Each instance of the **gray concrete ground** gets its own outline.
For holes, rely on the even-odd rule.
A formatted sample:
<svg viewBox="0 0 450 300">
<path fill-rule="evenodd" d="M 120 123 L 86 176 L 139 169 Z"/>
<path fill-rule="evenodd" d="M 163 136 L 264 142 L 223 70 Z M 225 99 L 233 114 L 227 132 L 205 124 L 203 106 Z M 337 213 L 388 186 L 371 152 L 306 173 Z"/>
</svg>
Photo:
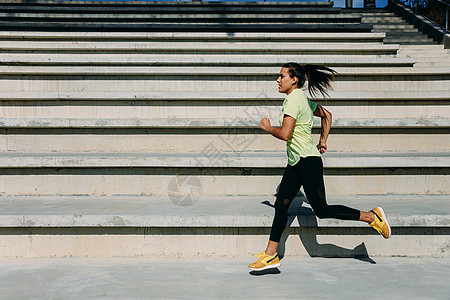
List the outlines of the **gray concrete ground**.
<svg viewBox="0 0 450 300">
<path fill-rule="evenodd" d="M 450 299 L 450 258 L 411 258 L 399 257 L 381 258 L 375 257 L 372 262 L 353 259 L 294 257 L 284 257 L 278 273 L 251 275 L 246 265 L 252 261 L 251 257 L 247 259 L 219 258 L 196 259 L 169 259 L 123 258 L 109 259 L 92 258 L 26 259 L 0 259 L 0 299 L 7 299 L 356 299 Z"/>
</svg>

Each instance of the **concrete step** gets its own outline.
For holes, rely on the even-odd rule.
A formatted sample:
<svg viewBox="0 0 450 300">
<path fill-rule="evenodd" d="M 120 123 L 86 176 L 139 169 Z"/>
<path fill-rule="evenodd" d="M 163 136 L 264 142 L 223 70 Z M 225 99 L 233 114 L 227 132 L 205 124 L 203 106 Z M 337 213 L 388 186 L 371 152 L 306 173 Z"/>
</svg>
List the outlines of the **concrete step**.
<svg viewBox="0 0 450 300">
<path fill-rule="evenodd" d="M 239 43 L 221 42 L 168 42 L 164 43 L 158 42 L 137 42 L 131 43 L 126 41 L 120 42 L 103 43 L 95 42 L 69 42 L 63 41 L 53 42 L 41 41 L 25 42 L 3 41 L 1 47 L 1 51 L 25 51 L 29 52 L 36 51 L 50 51 L 54 52 L 65 51 L 75 52 L 82 51 L 84 53 L 93 51 L 98 52 L 104 51 L 131 52 L 145 51 L 147 53 L 153 51 L 174 53 L 179 51 L 198 54 L 203 52 L 210 53 L 216 51 L 222 54 L 228 51 L 238 51 L 241 53 L 260 51 L 265 53 L 272 52 L 280 53 L 287 52 L 297 52 L 297 54 L 313 52 L 337 53 L 342 52 L 350 54 L 355 53 L 360 53 L 395 54 L 398 49 L 398 45 L 382 45 L 369 43 L 365 44 L 345 43 L 318 43 L 312 42 L 308 43 L 298 42 L 284 43 L 281 49 L 279 43 L 259 42 L 243 42 Z"/>
<path fill-rule="evenodd" d="M 137 4 L 127 3 L 104 3 L 80 3 L 76 4 L 72 2 L 68 3 L 3 3 L 0 7 L 0 11 L 9 12 L 60 12 L 83 13 L 156 13 L 184 13 L 189 12 L 201 14 L 206 13 L 220 12 L 224 13 L 264 13 L 316 13 L 320 12 L 327 13 L 333 12 L 338 13 L 342 12 L 340 8 L 334 8 L 332 3 L 325 3 L 325 1 L 311 2 L 300 4 L 300 2 L 278 3 L 271 2 L 267 3 L 260 2 L 254 3 L 245 2 L 241 3 L 232 2 L 228 3 L 211 3 L 176 2 L 170 3 L 169 1 L 164 3 L 141 2 Z"/>
<path fill-rule="evenodd" d="M 426 35 L 421 32 L 407 32 L 400 30 L 398 31 L 394 31 L 386 32 L 386 36 L 387 38 L 389 37 L 394 38 L 392 37 L 403 38 L 410 38 L 411 43 L 412 42 L 415 40 L 427 40 L 429 39 L 427 35 Z M 430 42 L 427 44 L 435 44 L 430 38 Z"/>
<path fill-rule="evenodd" d="M 413 26 L 415 25 L 403 24 L 375 24 L 373 25 L 373 29 L 375 32 L 378 31 L 384 32 L 387 30 L 393 30 L 404 31 L 404 30 L 408 31 L 408 29 L 412 29 L 414 31 L 418 32 L 418 30 Z"/>
<path fill-rule="evenodd" d="M 366 9 L 356 10 L 342 9 L 342 11 L 340 12 L 347 14 L 351 13 L 356 14 L 360 14 L 364 17 L 371 18 L 378 18 L 376 17 L 383 18 L 390 18 L 392 17 L 396 18 L 400 18 L 393 13 L 386 10 L 381 9 L 377 12 L 371 12 L 367 10 L 367 7 Z"/>
<path fill-rule="evenodd" d="M 223 66 L 274 66 L 278 67 L 289 61 L 294 61 L 301 64 L 323 64 L 331 67 L 338 66 L 346 66 L 350 67 L 355 66 L 413 66 L 415 60 L 411 58 L 381 57 L 373 55 L 361 55 L 356 57 L 313 55 L 279 55 L 275 56 L 271 55 L 219 55 L 211 54 L 207 55 L 203 54 L 196 55 L 190 54 L 169 54 L 162 56 L 159 54 L 84 54 L 80 55 L 68 54 L 53 54 L 50 56 L 46 54 L 0 53 L 0 65 L 13 65 L 64 66 L 137 66 L 141 65 L 152 66 Z"/>
<path fill-rule="evenodd" d="M 450 53 L 450 49 L 444 49 L 444 45 L 434 44 L 431 44 L 427 45 L 401 45 L 399 46 L 401 50 L 413 50 L 420 51 L 426 49 L 427 51 L 439 49 L 441 51 L 447 52 Z"/>
<path fill-rule="evenodd" d="M 305 2 L 291 1 L 267 2 L 252 2 L 248 3 L 244 1 L 214 2 L 177 2 L 163 1 L 141 2 L 136 3 L 125 1 L 96 1 L 98 2 L 90 1 L 85 3 L 68 1 L 60 1 L 56 2 L 45 0 L 35 0 L 31 5 L 39 7 L 45 7 L 49 6 L 58 7 L 63 7 L 67 6 L 74 7 L 85 7 L 94 8 L 99 7 L 108 8 L 112 7 L 126 8 L 166 7 L 175 7 L 179 6 L 186 7 L 239 7 L 237 8 L 246 7 L 265 7 L 267 6 L 274 7 L 333 7 L 333 3 L 322 1 L 315 1 Z M 31 3 L 25 3 L 20 0 L 12 0 L 7 3 L 3 4 L 3 6 L 8 6 L 12 5 L 28 7 Z"/>
<path fill-rule="evenodd" d="M 137 153 L 95 153 L 91 152 L 77 153 L 64 152 L 56 153 L 23 153 L 7 151 L 0 158 L 0 168 L 95 168 L 104 167 L 109 168 L 126 167 L 130 168 L 137 167 L 190 168 L 190 167 L 205 168 L 227 167 L 232 168 L 282 168 L 286 166 L 286 153 L 265 151 L 259 152 L 249 152 L 223 151 L 220 158 L 213 161 L 202 153 L 195 152 Z M 446 152 L 432 153 L 411 152 L 353 153 L 330 152 L 322 157 L 325 168 L 450 168 L 450 153 Z"/>
<path fill-rule="evenodd" d="M 393 38 L 389 38 L 384 41 L 385 44 L 395 44 L 402 43 L 406 45 L 426 45 L 430 43 L 430 41 L 426 40 L 417 40 L 412 42 L 410 39 L 403 39 Z"/>
<path fill-rule="evenodd" d="M 346 13 L 360 13 L 366 15 L 392 15 L 394 14 L 387 9 L 385 8 L 342 8 L 342 11 Z"/>
<path fill-rule="evenodd" d="M 162 117 L 158 118 L 134 118 L 130 119 L 122 118 L 111 118 L 105 119 L 97 118 L 89 119 L 85 118 L 81 119 L 71 118 L 0 118 L 0 128 L 250 128 L 257 129 L 260 119 L 250 119 L 248 115 L 242 118 L 226 119 L 221 116 L 216 116 L 216 118 L 166 118 Z M 334 118 L 332 123 L 333 128 L 434 128 L 450 128 L 450 118 L 403 118 L 399 119 L 379 118 L 366 119 L 360 118 Z M 320 128 L 321 124 L 318 118 L 314 120 L 313 128 Z M 271 124 L 278 124 L 278 119 L 272 119 Z"/>
<path fill-rule="evenodd" d="M 59 52 L 80 53 L 98 52 L 103 53 L 115 52 L 118 53 L 136 53 L 140 52 L 151 53 L 169 53 L 210 54 L 215 53 L 224 54 L 228 53 L 247 54 L 255 53 L 266 54 L 270 53 L 279 54 L 315 54 L 319 53 L 334 54 L 345 54 L 349 55 L 362 54 L 396 54 L 399 45 L 384 45 L 369 43 L 365 44 L 347 43 L 311 43 L 299 42 L 284 43 L 282 48 L 279 43 L 273 42 L 244 42 L 240 43 L 220 42 L 163 42 L 136 42 L 132 43 L 128 42 L 114 42 L 110 43 L 88 42 L 67 42 L 63 41 L 53 42 L 42 41 L 24 42 L 4 41 L 0 47 L 0 51 L 5 52 L 24 52 L 31 53 L 48 52 L 55 53 Z"/>
<path fill-rule="evenodd" d="M 399 43 L 407 45 L 409 44 L 412 45 L 427 45 L 431 43 L 435 43 L 432 40 L 425 37 L 420 37 L 414 38 L 412 41 L 410 38 L 402 37 L 397 37 L 393 36 L 391 37 L 387 37 L 384 39 L 384 43 L 387 44 L 391 43 L 392 44 L 397 44 Z"/>
<path fill-rule="evenodd" d="M 429 49 L 423 48 L 425 49 L 403 49 L 399 50 L 398 56 L 401 57 L 416 57 L 418 61 L 419 60 L 426 60 L 428 56 L 431 59 L 441 58 L 441 62 L 443 57 L 444 58 L 450 57 L 450 53 L 444 50 L 438 49 Z M 423 51 L 427 51 L 427 56 L 420 56 L 420 53 L 423 53 Z M 426 46 L 428 45 L 424 45 L 422 46 Z M 406 46 L 408 45 L 403 45 Z M 418 46 L 420 45 L 415 45 Z"/>
<path fill-rule="evenodd" d="M 384 39 L 384 43 L 387 44 L 389 43 L 396 44 L 400 43 L 405 44 L 412 44 L 419 45 L 421 44 L 426 45 L 434 42 L 430 39 L 424 37 L 418 38 L 413 39 L 415 40 L 411 40 L 411 38 L 403 37 L 387 37 Z"/>
<path fill-rule="evenodd" d="M 407 47 L 407 45 L 402 45 L 398 52 L 398 57 L 412 57 L 416 58 L 415 67 L 436 66 L 448 66 L 450 63 L 450 52 L 449 52 L 443 48 L 443 45 L 434 45 L 437 47 L 429 47 L 429 45 L 424 45 L 421 47 L 417 45 L 413 47 Z M 426 51 L 427 55 L 425 56 L 421 55 Z"/>
<path fill-rule="evenodd" d="M 386 37 L 383 42 L 387 44 L 393 43 L 417 45 L 421 45 L 434 44 L 435 42 L 422 33 L 418 31 L 418 29 L 413 27 L 413 25 L 408 23 L 400 17 L 395 15 L 394 13 L 385 14 L 381 12 L 372 14 L 368 13 L 362 13 L 364 10 L 355 9 L 357 10 L 343 10 L 347 13 L 362 14 L 363 16 L 362 23 L 366 24 L 370 24 L 374 26 L 373 32 L 386 32 Z"/>
<path fill-rule="evenodd" d="M 167 196 L 168 191 L 177 181 L 182 182 L 187 180 L 195 182 L 194 186 L 201 186 L 203 194 L 214 196 L 227 196 L 248 195 L 261 196 L 274 195 L 281 179 L 287 160 L 283 159 L 285 165 L 281 168 L 246 168 L 242 167 L 234 168 L 224 168 L 224 166 L 214 168 L 194 167 L 187 168 L 139 167 L 93 168 L 89 166 L 84 168 L 0 168 L 0 191 L 2 196 L 75 196 L 79 195 L 102 196 Z M 448 183 L 449 168 L 436 167 L 412 168 L 387 168 L 324 168 L 324 177 L 327 193 L 331 195 L 383 195 L 387 194 L 396 195 L 404 194 L 429 195 L 448 195 Z M 221 159 L 226 165 L 222 152 L 216 149 L 213 143 L 200 152 L 208 156 L 212 162 Z"/>
<path fill-rule="evenodd" d="M 20 111 L 2 110 L 6 117 L 1 119 L 0 151 L 7 152 L 65 153 L 106 152 L 114 153 L 129 152 L 194 152 L 213 147 L 216 151 L 225 155 L 230 151 L 251 151 L 255 152 L 274 151 L 285 152 L 285 143 L 274 138 L 258 129 L 259 120 L 265 116 L 271 117 L 271 125 L 278 126 L 279 107 L 235 107 L 221 106 L 212 108 L 203 106 L 192 106 L 175 109 L 167 107 L 143 107 L 139 105 L 133 109 L 126 106 L 104 107 L 100 106 L 92 112 L 81 107 L 77 110 L 72 106 L 63 109 L 69 117 L 61 118 L 62 114 L 49 110 L 37 111 L 20 107 Z M 445 138 L 450 126 L 448 107 L 437 106 L 433 109 L 426 107 L 421 109 L 434 118 L 410 118 L 418 115 L 414 111 L 404 112 L 405 107 L 401 106 L 380 108 L 380 112 L 364 108 L 357 111 L 351 107 L 326 107 L 333 112 L 334 117 L 331 134 L 328 141 L 329 150 L 334 152 L 363 153 L 392 151 L 397 152 L 413 151 L 420 152 L 437 152 L 450 150 L 450 140 Z M 382 112 L 390 109 L 401 114 L 392 113 L 392 119 L 371 119 L 372 115 L 388 116 Z M 313 140 L 318 141 L 320 131 L 318 118 L 313 127 Z M 10 119 L 13 114 L 25 117 L 18 119 Z M 440 140 L 440 143 L 430 143 L 429 140 Z M 46 117 L 40 118 L 31 118 L 38 114 Z M 217 119 L 208 119 L 213 114 Z M 191 119 L 186 119 L 186 115 L 192 115 Z M 98 116 L 108 115 L 106 119 Z M 351 118 L 357 114 L 359 119 Z M 91 120 L 86 118 L 92 114 Z M 368 118 L 362 119 L 365 114 Z"/>
<path fill-rule="evenodd" d="M 130 66 L 94 66 L 96 67 L 86 66 L 81 67 L 75 66 L 67 66 L 63 67 L 55 66 L 0 66 L 0 75 L 31 75 L 29 76 L 50 75 L 72 76 L 81 75 L 87 76 L 110 75 L 125 75 L 123 76 L 138 75 L 155 76 L 172 75 L 193 77 L 194 76 L 225 76 L 229 75 L 242 76 L 254 75 L 259 76 L 277 76 L 281 67 L 224 67 L 220 68 L 204 66 L 200 67 L 177 67 L 169 66 L 165 67 L 149 66 L 142 67 L 138 66 L 128 67 Z M 372 77 L 383 76 L 395 76 L 410 75 L 411 77 L 423 75 L 439 77 L 441 80 L 445 80 L 447 75 L 450 75 L 450 69 L 446 67 L 413 68 L 409 67 L 387 68 L 363 67 L 339 67 L 333 69 L 340 74 L 335 78 L 339 81 L 339 77 L 361 75 Z"/>
<path fill-rule="evenodd" d="M 91 101 L 81 100 L 46 100 L 36 101 L 10 100 L 2 102 L 0 108 L 0 115 L 2 126 L 23 126 L 27 127 L 34 126 L 43 127 L 74 126 L 79 127 L 83 124 L 96 127 L 109 126 L 150 126 L 150 124 L 165 124 L 173 126 L 185 125 L 193 127 L 196 121 L 198 125 L 216 127 L 220 124 L 241 124 L 238 126 L 248 126 L 257 125 L 262 117 L 268 117 L 273 120 L 272 124 L 278 124 L 283 98 L 277 98 L 272 100 L 262 99 L 235 99 L 230 101 L 218 98 L 200 100 L 162 99 L 153 100 L 149 99 L 133 100 L 128 100 Z M 379 126 L 383 127 L 382 123 L 389 127 L 422 126 L 427 127 L 442 126 L 450 114 L 450 108 L 446 99 L 407 100 L 384 99 L 375 101 L 355 100 L 316 99 L 317 102 L 333 113 L 333 126 L 351 126 L 352 122 L 356 126 Z M 223 120 L 214 121 L 212 117 Z M 396 119 L 402 121 L 397 124 Z"/>
<path fill-rule="evenodd" d="M 268 236 L 274 213 L 272 205 L 275 197 L 208 197 L 200 193 L 186 194 L 177 191 L 163 197 L 16 197 L 3 199 L 0 214 L 0 224 L 3 232 L 8 231 L 0 236 L 3 245 L 9 245 L 1 248 L 0 257 L 59 257 L 67 255 L 76 257 L 117 256 L 187 257 L 222 256 L 231 253 L 235 256 L 248 256 L 250 252 L 259 251 L 268 240 L 261 235 Z M 447 256 L 448 252 L 445 246 L 448 242 L 447 233 L 449 224 L 448 203 L 446 197 L 409 195 L 389 196 L 358 196 L 328 197 L 329 204 L 342 204 L 366 211 L 378 205 L 383 205 L 392 228 L 392 240 L 385 241 L 381 248 L 382 237 L 366 224 L 361 222 L 343 221 L 331 219 L 316 219 L 305 199 L 300 192 L 289 209 L 288 227 L 283 237 L 281 251 L 291 255 L 316 255 L 340 256 L 345 255 L 398 256 Z M 361 244 L 361 238 L 364 242 L 364 249 L 354 249 L 355 245 Z M 286 240 L 288 235 L 300 235 L 300 240 L 291 238 Z M 323 243 L 332 243 L 333 247 L 325 247 Z M 142 239 L 144 234 L 149 241 Z M 320 245 L 317 239 L 320 235 Z"/>
<path fill-rule="evenodd" d="M 421 34 L 416 28 L 396 29 L 382 28 L 377 28 L 379 29 L 374 29 L 370 32 L 375 33 L 384 33 L 387 35 L 393 33 L 391 34 L 396 34 L 401 35 L 402 32 L 406 33 L 410 33 Z"/>
<path fill-rule="evenodd" d="M 440 49 L 429 49 L 425 48 L 421 49 L 412 49 L 402 48 L 404 49 L 399 49 L 398 54 L 399 57 L 404 57 L 407 55 L 411 55 L 409 56 L 415 57 L 419 60 L 423 60 L 428 58 L 426 57 L 435 58 L 441 57 L 439 58 L 450 56 L 450 53 L 444 50 Z M 420 53 L 423 53 L 423 51 L 427 51 L 427 56 L 420 56 Z M 409 45 L 412 46 L 421 46 L 419 45 Z M 428 46 L 429 44 L 427 45 L 421 45 L 424 46 Z M 404 46 L 409 46 L 407 45 L 401 45 Z"/>
<path fill-rule="evenodd" d="M 342 12 L 345 13 L 358 13 L 363 15 L 364 16 L 395 16 L 395 14 L 386 9 L 382 8 L 378 8 L 374 9 L 370 8 L 342 8 Z"/>
<path fill-rule="evenodd" d="M 437 59 L 434 61 L 425 61 L 427 60 L 416 62 L 415 65 L 416 67 L 420 67 L 435 66 L 450 66 L 450 62 L 448 61 L 440 61 Z"/>
<path fill-rule="evenodd" d="M 386 32 L 386 37 L 402 37 L 400 36 L 410 37 L 411 39 L 415 38 L 426 37 L 428 36 L 419 31 L 415 32 L 411 32 L 400 30 L 392 30 L 388 32 Z M 435 43 L 431 42 L 430 45 L 434 44 Z"/>
<path fill-rule="evenodd" d="M 8 197 L 1 199 L 2 207 L 0 211 L 0 228 L 11 227 L 133 227 L 220 227 L 271 227 L 274 208 L 264 202 L 274 203 L 274 197 L 255 197 L 250 196 L 228 197 L 206 197 L 202 195 L 197 195 L 199 199 L 194 203 L 172 203 L 168 197 L 106 197 L 96 198 L 87 196 L 73 197 Z M 446 209 L 450 206 L 445 196 L 384 195 L 370 196 L 349 196 L 330 196 L 328 202 L 333 203 L 340 203 L 355 206 L 367 211 L 377 205 L 383 206 L 388 214 L 391 227 L 450 227 L 450 215 Z M 305 196 L 300 194 L 289 209 L 289 215 L 299 215 L 305 218 L 300 223 L 294 222 L 289 227 L 367 227 L 366 223 L 332 219 L 319 219 L 314 216 Z M 409 203 L 407 207 L 402 206 L 404 202 Z M 193 206 L 187 210 L 185 206 Z"/>
<path fill-rule="evenodd" d="M 284 153 L 287 145 L 258 129 L 233 127 L 229 128 L 144 128 L 140 127 L 78 128 L 37 128 L 32 126 L 28 128 L 2 128 L 0 139 L 0 153 L 10 152 L 61 153 L 73 152 L 82 153 L 88 152 L 109 153 L 184 152 L 200 152 L 205 149 L 209 149 L 217 154 L 223 154 L 230 151 L 239 151 L 262 152 L 267 151 Z M 411 151 L 422 152 L 437 152 L 450 150 L 450 142 L 446 135 L 449 127 L 417 127 L 379 128 L 367 127 L 347 128 L 332 126 L 332 133 L 328 140 L 328 150 L 340 153 L 403 152 Z M 315 128 L 313 132 L 313 141 L 319 141 L 320 130 Z M 439 143 L 430 143 L 430 140 L 439 140 Z"/>
<path fill-rule="evenodd" d="M 8 3 L 2 3 L 1 8 L 7 10 L 29 10 L 33 9 L 40 10 L 45 10 L 52 9 L 52 11 L 86 11 L 91 12 L 106 10 L 117 12 L 126 11 L 134 12 L 164 9 L 173 10 L 185 10 L 204 11 L 222 8 L 225 10 L 240 11 L 252 9 L 256 10 L 271 9 L 285 9 L 289 8 L 293 9 L 302 8 L 316 10 L 335 10 L 340 11 L 340 8 L 333 8 L 333 3 L 325 3 L 322 1 L 303 3 L 288 1 L 271 2 L 267 3 L 263 2 L 245 2 L 233 1 L 220 3 L 211 1 L 202 3 L 198 2 L 180 2 L 162 1 L 142 2 L 136 3 L 125 1 L 92 1 L 83 3 L 81 2 L 76 3 L 67 1 L 60 1 L 56 2 L 46 1 L 38 1 L 31 3 L 24 3 L 20 1 L 11 1 Z"/>
<path fill-rule="evenodd" d="M 361 22 L 364 23 L 374 24 L 381 25 L 390 25 L 403 24 L 406 22 L 400 18 L 392 16 L 393 17 L 387 17 L 373 16 L 375 17 L 362 16 L 362 18 Z"/>
<path fill-rule="evenodd" d="M 56 90 L 67 92 L 83 91 L 88 92 L 99 91 L 100 86 L 111 92 L 163 92 L 169 89 L 174 92 L 188 91 L 223 92 L 241 91 L 264 95 L 268 91 L 276 89 L 275 83 L 280 67 L 274 67 L 173 67 L 169 66 L 163 67 L 143 66 L 127 67 L 106 67 L 102 66 L 90 67 L 69 67 L 17 66 L 0 66 L 0 88 L 6 92 L 18 91 L 41 92 Z M 340 73 L 333 84 L 334 89 L 341 92 L 352 91 L 376 92 L 381 90 L 388 91 L 416 91 L 427 90 L 446 91 L 450 90 L 448 78 L 450 74 L 448 67 L 409 68 L 354 68 L 336 67 L 335 70 Z M 221 81 L 220 85 L 210 84 L 213 78 Z M 170 75 L 170 80 L 160 80 L 166 77 Z M 251 77 L 252 85 L 246 83 Z M 371 97 L 379 98 L 375 94 Z"/>
<path fill-rule="evenodd" d="M 12 152 L 23 153 L 71 153 L 75 152 L 80 153 L 92 152 L 103 153 L 140 153 L 155 152 L 159 153 L 170 152 L 203 152 L 207 157 L 220 156 L 232 151 L 262 152 L 266 151 L 284 153 L 287 144 L 257 129 L 247 128 L 174 128 L 50 128 L 32 128 L 4 128 L 0 130 L 0 153 Z M 449 127 L 423 127 L 415 128 L 408 127 L 388 128 L 345 128 L 332 126 L 332 132 L 327 143 L 329 151 L 339 153 L 366 153 L 401 152 L 412 151 L 424 153 L 450 151 L 450 142 L 446 135 Z M 320 129 L 313 129 L 313 141 L 319 141 Z M 429 142 L 437 140 L 441 141 L 438 143 Z"/>
<path fill-rule="evenodd" d="M 31 14 L 35 15 L 42 14 L 70 14 L 83 16 L 87 18 L 91 15 L 97 14 L 126 15 L 132 16 L 142 14 L 196 14 L 200 15 L 217 14 L 224 16 L 236 14 L 264 14 L 268 15 L 277 14 L 293 14 L 297 15 L 316 14 L 341 14 L 341 8 L 323 7 L 309 7 L 297 8 L 295 6 L 281 6 L 277 7 L 272 4 L 270 7 L 246 5 L 241 7 L 235 6 L 233 7 L 224 5 L 220 5 L 208 7 L 205 5 L 200 5 L 190 7 L 186 5 L 178 6 L 130 7 L 114 7 L 113 5 L 101 7 L 97 5 L 94 7 L 70 5 L 64 7 L 48 6 L 37 7 L 32 5 L 20 7 L 14 6 L 4 6 L 0 7 L 0 12 L 13 15 L 20 14 Z"/>
<path fill-rule="evenodd" d="M 208 101 L 259 101 L 263 100 L 272 101 L 278 101 L 277 104 L 283 99 L 283 95 L 272 89 L 268 91 L 264 89 L 256 92 L 236 91 L 222 91 L 219 93 L 213 93 L 205 91 L 154 91 L 150 92 L 126 91 L 92 91 L 88 92 L 80 90 L 69 91 L 65 90 L 42 91 L 38 93 L 31 91 L 18 90 L 10 91 L 5 89 L 0 95 L 0 101 L 56 101 L 58 100 L 67 102 L 72 101 L 172 101 L 176 100 L 181 101 L 199 101 L 203 102 Z M 335 91 L 330 91 L 328 101 L 368 101 L 372 102 L 379 101 L 401 101 L 422 102 L 445 101 L 450 100 L 450 96 L 447 90 L 419 91 L 412 92 L 408 91 L 381 91 L 349 91 L 345 92 Z M 310 97 L 316 101 L 321 99 L 312 97 Z M 43 103 L 38 103 L 38 105 L 32 104 L 34 106 L 38 106 Z"/>
<path fill-rule="evenodd" d="M 389 32 L 391 33 L 386 33 L 386 37 L 384 40 L 385 43 L 387 39 L 393 40 L 397 39 L 400 43 L 410 42 L 410 44 L 414 43 L 415 42 L 429 42 L 424 45 L 435 44 L 433 40 L 429 38 L 425 35 L 421 33 L 413 33 L 397 32 L 399 33 L 393 32 Z"/>
<path fill-rule="evenodd" d="M 17 19 L 24 21 L 55 22 L 95 22 L 122 23 L 126 24 L 139 22 L 152 23 L 171 23 L 175 22 L 186 23 L 201 23 L 205 22 L 212 23 L 267 23 L 271 22 L 276 23 L 301 23 L 305 22 L 314 23 L 332 23 L 336 22 L 357 23 L 361 22 L 362 15 L 350 14 L 330 14 L 326 13 L 318 14 L 311 13 L 305 14 L 263 14 L 253 13 L 249 14 L 243 13 L 238 14 L 234 13 L 226 14 L 222 13 L 202 14 L 186 12 L 182 14 L 160 13 L 140 13 L 132 14 L 120 13 L 110 14 L 106 13 L 88 14 L 64 13 L 2 13 L 0 10 L 0 18 L 4 21 L 13 21 Z"/>
<path fill-rule="evenodd" d="M 435 51 L 431 53 L 425 57 L 420 57 L 419 54 L 420 51 L 412 51 L 406 50 L 408 51 L 403 51 L 397 56 L 400 57 L 406 57 L 413 58 L 417 61 L 415 62 L 432 61 L 441 61 L 444 65 L 448 61 L 444 58 L 450 57 L 448 53 L 441 51 Z"/>
<path fill-rule="evenodd" d="M 299 33 L 295 32 L 291 33 L 235 33 L 232 35 L 225 33 L 210 33 L 206 32 L 200 33 L 190 32 L 186 33 L 182 32 L 173 32 L 169 33 L 161 32 L 100 32 L 46 32 L 39 31 L 35 32 L 25 31 L 0 31 L 0 40 L 17 40 L 21 42 L 25 41 L 40 40 L 52 40 L 59 41 L 63 40 L 74 41 L 90 40 L 99 41 L 113 41 L 117 40 L 128 41 L 154 40 L 167 41 L 192 41 L 192 40 L 209 42 L 216 41 L 259 41 L 281 41 L 284 43 L 294 41 L 310 41 L 319 42 L 323 41 L 330 42 L 355 42 L 359 43 L 372 42 L 381 43 L 386 34 L 382 33 L 332 33 Z"/>
<path fill-rule="evenodd" d="M 446 51 L 438 49 L 428 49 L 424 48 L 426 49 L 400 49 L 398 53 L 399 58 L 400 57 L 407 57 L 405 56 L 416 57 L 418 61 L 419 60 L 426 60 L 428 56 L 430 59 L 441 58 L 445 58 L 450 56 L 450 54 Z M 422 56 L 419 54 L 424 52 L 422 51 L 427 51 L 427 55 L 426 57 Z"/>
<path fill-rule="evenodd" d="M 58 75 L 57 78 L 46 70 L 47 74 L 39 74 L 31 75 L 26 71 L 20 74 L 12 72 L 0 76 L 0 89 L 5 92 L 24 91 L 38 93 L 59 90 L 55 95 L 74 94 L 81 90 L 87 95 L 92 92 L 103 93 L 99 87 L 103 86 L 111 93 L 117 92 L 126 93 L 128 99 L 130 95 L 155 93 L 160 95 L 167 94 L 167 89 L 172 89 L 173 92 L 180 93 L 185 91 L 192 92 L 199 90 L 206 93 L 227 93 L 238 91 L 253 93 L 255 98 L 265 97 L 266 92 L 276 89 L 275 74 L 202 74 L 200 79 L 190 74 L 179 75 L 169 81 L 161 80 L 170 75 L 151 75 L 142 70 L 143 74 L 139 74 L 132 70 L 127 74 L 123 74 L 123 70 L 114 70 L 118 73 L 108 71 L 94 74 L 81 71 L 76 75 Z M 405 96 L 412 93 L 427 90 L 433 90 L 443 93 L 448 93 L 450 83 L 447 79 L 449 75 L 441 74 L 421 74 L 416 74 L 355 74 L 341 75 L 333 84 L 333 88 L 340 92 L 366 92 L 369 98 L 379 99 L 378 91 L 383 90 L 387 92 L 392 91 L 403 91 Z M 222 82 L 219 85 L 211 84 L 211 79 Z M 246 83 L 250 77 L 254 80 L 250 86 Z M 91 80 L 86 80 L 87 76 Z"/>
<path fill-rule="evenodd" d="M 272 23 L 255 25 L 237 24 L 180 24 L 176 23 L 170 24 L 163 24 L 133 23 L 121 24 L 114 22 L 105 23 L 87 22 L 78 22 L 24 21 L 0 21 L 0 27 L 3 30 L 12 30 L 47 31 L 51 30 L 56 31 L 96 31 L 101 32 L 105 31 L 156 32 L 171 32 L 175 31 L 184 32 L 289 32 L 293 31 L 302 32 L 370 32 L 372 29 L 372 25 L 349 23 L 337 23 L 285 24 L 285 23 L 275 26 Z"/>
</svg>

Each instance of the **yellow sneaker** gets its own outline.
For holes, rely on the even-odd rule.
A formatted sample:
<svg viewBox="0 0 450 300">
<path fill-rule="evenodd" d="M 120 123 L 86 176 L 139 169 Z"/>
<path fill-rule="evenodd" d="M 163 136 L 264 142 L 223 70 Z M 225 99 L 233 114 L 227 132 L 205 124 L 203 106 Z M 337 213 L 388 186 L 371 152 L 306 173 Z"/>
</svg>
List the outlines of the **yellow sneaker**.
<svg viewBox="0 0 450 300">
<path fill-rule="evenodd" d="M 376 230 L 386 239 L 388 239 L 391 235 L 391 227 L 388 221 L 383 208 L 381 207 L 377 207 L 369 211 L 375 216 L 375 220 L 373 222 L 369 224 L 371 226 Z"/>
<path fill-rule="evenodd" d="M 249 265 L 249 268 L 254 271 L 259 271 L 271 268 L 275 268 L 280 266 L 281 264 L 278 256 L 276 253 L 273 257 L 268 255 L 264 252 L 256 254 L 255 255 L 259 258 L 256 262 Z"/>
</svg>

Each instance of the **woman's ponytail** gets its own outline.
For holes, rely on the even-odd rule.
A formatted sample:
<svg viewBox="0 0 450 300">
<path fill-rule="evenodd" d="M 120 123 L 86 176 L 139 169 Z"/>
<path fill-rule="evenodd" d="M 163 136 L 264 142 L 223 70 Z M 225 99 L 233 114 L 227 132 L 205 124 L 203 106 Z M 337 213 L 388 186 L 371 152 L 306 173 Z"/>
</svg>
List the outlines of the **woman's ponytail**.
<svg viewBox="0 0 450 300">
<path fill-rule="evenodd" d="M 308 81 L 308 90 L 311 96 L 314 96 L 320 93 L 324 96 L 328 96 L 327 90 L 332 90 L 331 83 L 334 79 L 335 75 L 338 75 L 338 73 L 332 69 L 319 65 L 311 65 L 307 64 L 303 66 L 296 63 L 288 63 L 282 66 L 288 69 L 291 76 L 297 77 L 299 81 L 297 85 L 301 88 L 304 84 L 307 77 Z"/>
<path fill-rule="evenodd" d="M 321 93 L 324 97 L 328 95 L 327 90 L 332 90 L 331 82 L 334 81 L 334 76 L 338 74 L 337 72 L 329 68 L 323 66 L 317 65 L 308 65 L 307 63 L 304 67 L 308 81 L 308 90 L 311 96 L 318 94 L 316 93 Z"/>
</svg>

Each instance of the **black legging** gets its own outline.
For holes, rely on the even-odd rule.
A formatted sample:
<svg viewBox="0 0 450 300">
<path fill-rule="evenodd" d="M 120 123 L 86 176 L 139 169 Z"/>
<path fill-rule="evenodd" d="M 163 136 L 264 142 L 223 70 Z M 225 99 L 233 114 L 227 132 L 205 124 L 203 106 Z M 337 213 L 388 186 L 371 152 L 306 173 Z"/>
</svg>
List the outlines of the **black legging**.
<svg viewBox="0 0 450 300">
<path fill-rule="evenodd" d="M 270 236 L 270 240 L 279 243 L 282 234 L 287 225 L 288 213 L 288 209 L 292 201 L 297 194 L 301 186 L 303 185 L 306 196 L 314 212 L 318 218 L 333 218 L 345 220 L 359 220 L 360 216 L 360 211 L 355 209 L 340 205 L 328 205 L 325 196 L 325 190 L 323 178 L 323 166 L 321 157 L 313 157 L 301 158 L 299 162 L 294 166 L 288 165 L 285 170 L 280 185 L 275 204 L 275 214 Z"/>
</svg>

